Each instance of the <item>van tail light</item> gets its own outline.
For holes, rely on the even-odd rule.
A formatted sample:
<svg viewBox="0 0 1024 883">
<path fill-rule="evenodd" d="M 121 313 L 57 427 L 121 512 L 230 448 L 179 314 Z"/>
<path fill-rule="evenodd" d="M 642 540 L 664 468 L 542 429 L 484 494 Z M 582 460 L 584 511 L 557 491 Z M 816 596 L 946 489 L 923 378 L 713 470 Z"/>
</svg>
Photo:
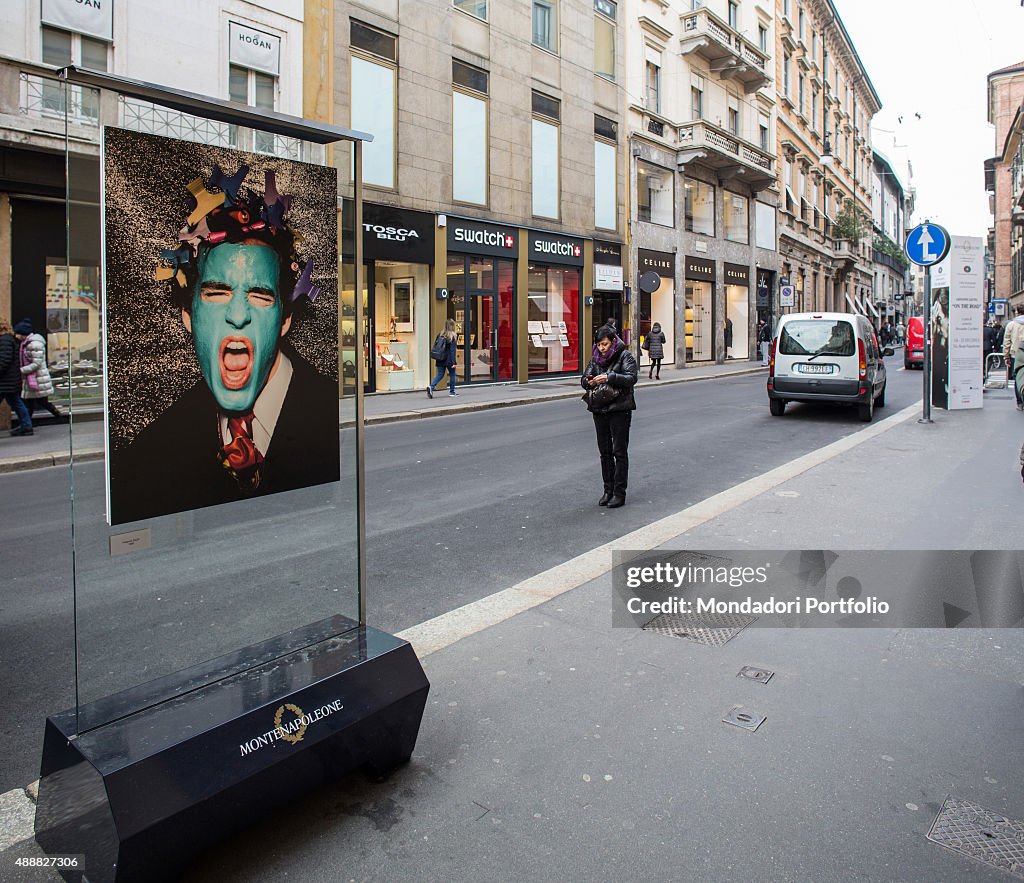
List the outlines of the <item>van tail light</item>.
<svg viewBox="0 0 1024 883">
<path fill-rule="evenodd" d="M 770 345 L 769 364 L 769 382 L 774 378 L 775 368 L 775 362 L 776 350 L 778 342 L 778 338 L 774 338 Z"/>
<path fill-rule="evenodd" d="M 859 378 L 862 383 L 866 380 L 867 374 L 866 347 L 863 339 L 858 339 L 859 365 Z"/>
</svg>

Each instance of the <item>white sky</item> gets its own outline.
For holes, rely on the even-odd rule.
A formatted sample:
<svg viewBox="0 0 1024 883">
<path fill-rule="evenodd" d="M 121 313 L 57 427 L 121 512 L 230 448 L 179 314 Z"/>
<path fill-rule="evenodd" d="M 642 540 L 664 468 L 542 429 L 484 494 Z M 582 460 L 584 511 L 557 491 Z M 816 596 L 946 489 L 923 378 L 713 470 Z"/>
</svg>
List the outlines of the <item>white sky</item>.
<svg viewBox="0 0 1024 883">
<path fill-rule="evenodd" d="M 902 152 L 892 144 L 905 145 L 913 168 L 916 197 L 915 221 L 930 220 L 943 225 L 954 235 L 985 236 L 990 223 L 987 196 L 984 191 L 984 160 L 1002 150 L 995 143 L 994 128 L 987 123 L 986 74 L 1024 60 L 1024 9 L 1017 0 L 833 0 L 884 107 L 874 119 L 873 146 L 895 161 Z"/>
</svg>

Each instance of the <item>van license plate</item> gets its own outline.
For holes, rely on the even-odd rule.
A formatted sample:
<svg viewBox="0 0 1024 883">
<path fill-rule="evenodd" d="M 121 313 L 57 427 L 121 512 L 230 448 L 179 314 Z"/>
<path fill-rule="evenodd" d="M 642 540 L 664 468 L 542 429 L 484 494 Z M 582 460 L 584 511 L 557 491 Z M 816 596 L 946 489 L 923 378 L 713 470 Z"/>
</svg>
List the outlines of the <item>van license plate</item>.
<svg viewBox="0 0 1024 883">
<path fill-rule="evenodd" d="M 832 374 L 835 366 L 830 364 L 801 364 L 797 366 L 799 373 L 812 374 Z"/>
</svg>

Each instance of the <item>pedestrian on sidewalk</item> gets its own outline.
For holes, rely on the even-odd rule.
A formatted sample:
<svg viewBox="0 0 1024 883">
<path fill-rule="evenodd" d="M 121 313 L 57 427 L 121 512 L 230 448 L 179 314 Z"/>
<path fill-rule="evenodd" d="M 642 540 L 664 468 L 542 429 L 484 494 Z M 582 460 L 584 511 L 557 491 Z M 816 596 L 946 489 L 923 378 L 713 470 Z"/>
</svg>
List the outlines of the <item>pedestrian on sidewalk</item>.
<svg viewBox="0 0 1024 883">
<path fill-rule="evenodd" d="M 443 340 L 443 347 L 440 352 L 441 358 L 434 357 L 437 372 L 432 382 L 427 387 L 428 398 L 433 398 L 433 391 L 444 376 L 446 369 L 449 375 L 449 397 L 456 397 L 456 366 L 457 336 L 454 319 L 448 318 L 445 324 L 445 329 L 435 341 L 435 347 Z M 432 354 L 439 352 L 433 349 Z"/>
<path fill-rule="evenodd" d="M 61 419 L 65 416 L 48 398 L 55 391 L 47 365 L 45 340 L 41 335 L 34 333 L 31 321 L 25 318 L 14 327 L 14 334 L 20 342 L 20 361 L 23 384 L 21 395 L 31 418 L 38 406 L 48 411 L 56 418 Z"/>
<path fill-rule="evenodd" d="M 1012 384 L 1014 380 L 1014 363 L 1016 350 L 1024 336 L 1024 303 L 1020 303 L 1015 306 L 1015 317 L 1007 325 L 1004 333 L 1003 346 L 1003 354 L 1007 365 L 1008 379 Z M 1017 385 L 1014 382 L 1014 387 L 1018 410 L 1022 410 L 1022 402 Z"/>
<path fill-rule="evenodd" d="M 767 366 L 769 362 L 769 352 L 771 341 L 771 329 L 766 320 L 760 318 L 758 321 L 757 340 L 760 352 L 762 366 Z"/>
<path fill-rule="evenodd" d="M 8 404 L 18 417 L 20 426 L 10 432 L 11 436 L 25 436 L 34 434 L 31 417 L 25 404 L 20 395 L 22 379 L 18 342 L 8 321 L 0 316 L 0 398 Z"/>
<path fill-rule="evenodd" d="M 605 325 L 598 330 L 591 359 L 581 379 L 581 384 L 585 390 L 588 409 L 593 414 L 601 463 L 604 492 L 597 505 L 615 509 L 624 505 L 628 481 L 628 446 L 632 412 L 636 409 L 634 389 L 638 379 L 638 366 L 635 358 L 613 329 Z"/>
<path fill-rule="evenodd" d="M 733 358 L 729 352 L 733 345 L 733 324 L 731 319 L 725 316 L 724 323 L 724 344 L 725 358 L 728 359 Z"/>
<path fill-rule="evenodd" d="M 664 355 L 664 346 L 666 342 L 666 337 L 659 322 L 654 322 L 650 331 L 644 338 L 643 348 L 649 352 L 650 364 L 649 379 L 660 379 L 660 369 Z M 610 329 L 615 330 L 613 326 L 609 325 Z"/>
<path fill-rule="evenodd" d="M 905 339 L 906 327 L 902 320 L 896 324 L 896 341 L 898 345 L 903 344 Z"/>
<path fill-rule="evenodd" d="M 995 349 L 995 343 L 997 334 L 994 322 L 987 322 L 983 329 L 983 361 L 982 361 L 983 375 L 987 368 L 988 357 Z"/>
</svg>

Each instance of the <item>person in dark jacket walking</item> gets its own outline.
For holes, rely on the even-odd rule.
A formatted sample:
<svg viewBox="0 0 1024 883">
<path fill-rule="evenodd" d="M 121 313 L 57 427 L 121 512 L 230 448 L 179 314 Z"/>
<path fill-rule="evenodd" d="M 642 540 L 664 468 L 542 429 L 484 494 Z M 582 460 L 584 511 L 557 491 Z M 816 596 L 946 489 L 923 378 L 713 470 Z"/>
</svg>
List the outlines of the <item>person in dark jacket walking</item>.
<svg viewBox="0 0 1024 883">
<path fill-rule="evenodd" d="M 654 322 L 650 331 L 644 339 L 643 348 L 648 351 L 650 362 L 649 380 L 655 378 L 660 380 L 660 369 L 664 355 L 664 346 L 666 342 L 666 337 L 659 323 Z"/>
<path fill-rule="evenodd" d="M 458 395 L 456 391 L 456 366 L 457 336 L 455 322 L 450 317 L 446 322 L 443 336 L 446 342 L 446 346 L 444 358 L 435 360 L 437 374 L 427 388 L 428 397 L 432 399 L 434 389 L 444 376 L 446 370 L 449 374 L 449 396 L 454 397 Z"/>
<path fill-rule="evenodd" d="M 733 345 L 733 324 L 731 318 L 725 317 L 723 325 L 723 339 L 725 355 L 727 359 L 732 357 L 731 353 L 729 352 Z"/>
<path fill-rule="evenodd" d="M 634 389 L 638 379 L 638 366 L 636 360 L 624 343 L 609 326 L 602 326 L 598 331 L 592 357 L 581 379 L 581 386 L 590 393 L 587 397 L 587 404 L 594 420 L 601 463 L 604 492 L 597 505 L 615 508 L 624 506 L 628 480 L 628 446 L 632 412 L 636 409 Z"/>
<path fill-rule="evenodd" d="M 34 435 L 32 422 L 27 408 L 20 395 L 22 384 L 22 378 L 20 358 L 20 348 L 7 319 L 0 318 L 0 398 L 8 403 L 19 419 L 19 427 L 11 432 L 12 436 Z"/>
</svg>

